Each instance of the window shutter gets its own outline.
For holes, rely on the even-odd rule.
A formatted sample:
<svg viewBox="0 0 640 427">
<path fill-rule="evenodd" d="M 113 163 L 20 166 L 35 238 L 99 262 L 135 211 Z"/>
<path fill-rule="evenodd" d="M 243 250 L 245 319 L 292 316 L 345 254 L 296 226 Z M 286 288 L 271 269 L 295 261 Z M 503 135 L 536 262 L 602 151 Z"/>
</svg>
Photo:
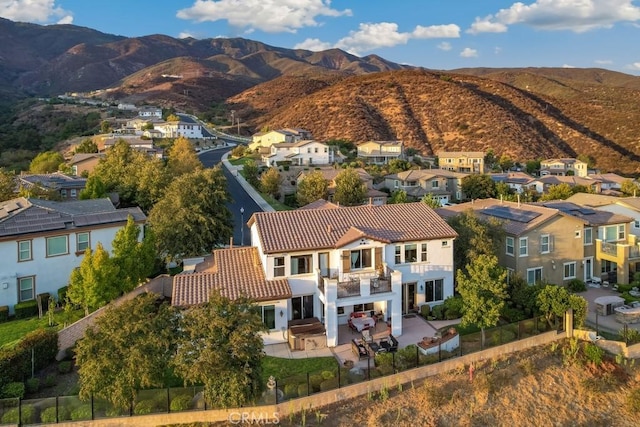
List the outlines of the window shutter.
<svg viewBox="0 0 640 427">
<path fill-rule="evenodd" d="M 381 247 L 377 247 L 375 248 L 374 261 L 374 268 L 378 269 L 376 268 L 382 264 L 382 249 Z"/>
<path fill-rule="evenodd" d="M 350 264 L 351 266 L 350 257 L 350 251 L 346 250 L 345 250 L 343 251 L 342 252 L 342 269 L 343 273 L 346 273 L 350 271 Z"/>
</svg>

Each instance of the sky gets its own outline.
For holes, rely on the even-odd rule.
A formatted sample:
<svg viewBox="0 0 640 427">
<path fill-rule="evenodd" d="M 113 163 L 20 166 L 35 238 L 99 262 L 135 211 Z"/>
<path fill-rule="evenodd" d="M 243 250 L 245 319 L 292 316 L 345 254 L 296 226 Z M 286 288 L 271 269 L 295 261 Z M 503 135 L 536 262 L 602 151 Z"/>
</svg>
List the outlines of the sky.
<svg viewBox="0 0 640 427">
<path fill-rule="evenodd" d="M 57 0 L 0 0 L 0 18 L 45 25 L 61 23 L 88 27 L 102 32 L 130 37 L 163 34 L 177 38 L 190 37 L 201 39 L 220 37 L 243 37 L 279 47 L 304 49 L 317 51 L 336 47 L 359 56 L 375 54 L 394 62 L 440 70 L 470 67 L 532 67 L 603 68 L 640 76 L 640 0 L 524 0 L 520 3 L 509 0 Z"/>
</svg>

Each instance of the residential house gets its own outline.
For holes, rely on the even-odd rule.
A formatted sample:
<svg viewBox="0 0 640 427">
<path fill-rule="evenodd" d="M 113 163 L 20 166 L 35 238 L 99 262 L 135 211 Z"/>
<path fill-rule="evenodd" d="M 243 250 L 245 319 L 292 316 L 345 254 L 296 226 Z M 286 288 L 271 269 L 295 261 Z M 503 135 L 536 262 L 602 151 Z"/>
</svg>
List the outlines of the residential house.
<svg viewBox="0 0 640 427">
<path fill-rule="evenodd" d="M 310 131 L 298 128 L 288 128 L 257 133 L 252 136 L 252 141 L 249 145 L 250 150 L 257 150 L 261 148 L 269 148 L 272 144 L 285 143 L 293 143 L 305 140 L 312 140 L 313 137 Z"/>
<path fill-rule="evenodd" d="M 117 106 L 118 110 L 129 111 L 135 111 L 136 109 L 136 108 L 135 104 L 127 103 L 119 103 Z"/>
<path fill-rule="evenodd" d="M 446 152 L 442 151 L 437 153 L 439 167 L 442 169 L 456 172 L 467 173 L 485 173 L 485 165 L 484 160 L 485 156 L 485 152 Z"/>
<path fill-rule="evenodd" d="M 154 129 L 160 132 L 163 138 L 174 138 L 183 137 L 197 139 L 201 139 L 206 138 L 204 131 L 203 133 L 202 125 L 198 123 L 178 121 L 176 122 L 166 122 L 154 123 Z"/>
<path fill-rule="evenodd" d="M 296 142 L 290 143 L 283 142 L 270 145 L 270 154 L 262 156 L 262 160 L 266 166 L 273 166 L 283 161 L 290 161 L 292 165 L 298 166 L 327 165 L 333 163 L 333 152 L 327 144 L 312 140 L 304 140 Z"/>
<path fill-rule="evenodd" d="M 388 175 L 384 177 L 384 186 L 391 192 L 399 190 L 405 191 L 409 199 L 418 200 L 428 194 L 432 195 L 440 201 L 441 205 L 447 204 L 455 200 L 463 199 L 464 195 L 461 190 L 462 179 L 469 174 L 439 169 L 426 169 L 422 170 L 410 170 Z"/>
<path fill-rule="evenodd" d="M 640 249 L 638 237 L 630 233 L 630 225 L 633 219 L 625 215 L 582 206 L 566 201 L 551 201 L 540 204 L 546 207 L 557 209 L 568 215 L 579 219 L 585 222 L 584 234 L 585 254 L 585 262 L 589 259 L 594 258 L 593 270 L 594 269 L 593 277 L 612 283 L 628 284 L 636 271 L 640 271 Z"/>
<path fill-rule="evenodd" d="M 368 204 L 379 205 L 387 204 L 388 194 L 375 188 L 374 189 L 373 177 L 365 170 L 361 168 L 355 168 L 354 170 L 359 176 L 362 183 L 366 186 L 367 190 L 366 198 Z M 333 196 L 335 192 L 337 177 L 343 169 L 339 169 L 332 167 L 322 167 L 312 170 L 299 172 L 296 178 L 297 186 L 309 173 L 316 172 L 320 172 L 328 183 L 328 196 L 329 200 L 333 200 Z"/>
<path fill-rule="evenodd" d="M 605 173 L 601 174 L 589 174 L 588 177 L 595 180 L 600 181 L 601 188 L 601 192 L 605 194 L 621 196 L 622 195 L 621 188 L 623 182 L 629 179 L 614 173 Z"/>
<path fill-rule="evenodd" d="M 357 147 L 357 157 L 364 159 L 365 163 L 380 164 L 388 164 L 390 160 L 397 159 L 402 159 L 404 156 L 403 143 L 400 141 L 369 141 L 359 144 Z"/>
<path fill-rule="evenodd" d="M 636 197 L 619 197 L 600 194 L 581 193 L 577 193 L 567 199 L 566 201 L 582 206 L 593 208 L 630 217 L 632 218 L 630 225 L 630 233 L 636 236 L 640 237 L 640 198 Z"/>
<path fill-rule="evenodd" d="M 38 186 L 46 190 L 51 190 L 57 193 L 63 201 L 68 200 L 74 200 L 78 199 L 80 193 L 85 187 L 87 179 L 83 177 L 74 176 L 70 176 L 60 172 L 45 174 L 31 174 L 21 173 L 16 179 L 19 187 L 28 190 Z"/>
<path fill-rule="evenodd" d="M 430 208 L 422 202 L 392 205 L 345 207 L 329 209 L 305 209 L 290 211 L 254 213 L 248 222 L 252 244 L 256 249 L 260 265 L 267 282 L 281 278 L 287 280 L 291 290 L 291 298 L 275 307 L 276 313 L 282 311 L 270 325 L 269 342 L 282 342 L 289 321 L 315 317 L 324 324 L 328 347 L 335 347 L 338 342 L 338 325 L 347 323 L 351 312 L 381 312 L 384 319 L 391 322 L 391 333 L 398 336 L 402 334 L 402 315 L 417 309 L 423 304 L 436 305 L 453 295 L 453 241 L 457 233 Z"/>
<path fill-rule="evenodd" d="M 587 163 L 574 158 L 554 158 L 541 161 L 540 176 L 554 175 L 555 176 L 571 176 L 586 177 L 588 174 L 588 167 Z"/>
<path fill-rule="evenodd" d="M 73 155 L 71 159 L 66 164 L 71 167 L 73 175 L 77 176 L 86 175 L 90 174 L 104 156 L 104 153 L 78 153 Z"/>
<path fill-rule="evenodd" d="M 509 172 L 507 173 L 494 173 L 490 174 L 491 179 L 497 183 L 503 183 L 507 185 L 511 189 L 517 193 L 522 193 L 530 187 L 534 186 L 535 179 L 531 176 L 523 172 Z"/>
<path fill-rule="evenodd" d="M 72 270 L 80 265 L 84 253 L 87 248 L 95 248 L 99 242 L 109 252 L 112 248 L 112 242 L 118 230 L 125 226 L 130 214 L 140 226 L 147 219 L 139 208 L 116 209 L 109 199 L 99 199 L 58 202 L 35 199 L 18 198 L 0 203 L 0 257 L 2 264 L 0 271 L 0 306 L 4 305 L 9 306 L 10 313 L 14 312 L 13 306 L 18 303 L 35 299 L 38 294 L 48 293 L 56 297 L 59 288 L 67 285 Z"/>
<path fill-rule="evenodd" d="M 552 185 L 554 186 L 562 184 L 567 184 L 571 187 L 579 186 L 583 186 L 595 193 L 600 193 L 601 189 L 601 182 L 596 179 L 592 179 L 588 177 L 553 175 L 546 175 L 535 179 L 527 185 L 535 189 L 538 193 L 543 194 L 547 192 Z"/>
<path fill-rule="evenodd" d="M 125 142 L 133 149 L 147 154 L 154 157 L 163 158 L 164 154 L 164 150 L 155 146 L 152 139 L 146 139 L 136 136 L 126 136 L 122 135 L 117 137 L 110 137 L 102 138 L 101 143 L 99 146 L 101 152 L 105 152 L 117 143 L 121 141 Z"/>
<path fill-rule="evenodd" d="M 494 199 L 479 199 L 454 206 L 446 206 L 436 210 L 445 220 L 472 209 L 480 219 L 487 221 L 491 219 L 501 224 L 505 234 L 498 256 L 500 265 L 506 268 L 510 276 L 516 274 L 523 278 L 530 284 L 544 281 L 556 284 L 566 284 L 569 280 L 577 278 L 586 280 L 591 278 L 593 269 L 593 259 L 585 256 L 585 242 L 583 238 L 584 221 L 556 209 L 537 205 L 503 201 Z"/>
<path fill-rule="evenodd" d="M 161 119 L 162 117 L 162 109 L 158 107 L 150 106 L 143 106 L 139 108 L 138 112 L 138 116 L 144 118 L 154 118 Z"/>
</svg>

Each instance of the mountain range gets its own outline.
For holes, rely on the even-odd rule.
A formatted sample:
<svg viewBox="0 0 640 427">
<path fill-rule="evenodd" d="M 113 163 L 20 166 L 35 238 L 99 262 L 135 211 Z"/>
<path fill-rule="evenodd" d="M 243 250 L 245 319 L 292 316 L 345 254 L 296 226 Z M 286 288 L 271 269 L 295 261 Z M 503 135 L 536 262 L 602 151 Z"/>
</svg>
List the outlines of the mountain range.
<svg viewBox="0 0 640 427">
<path fill-rule="evenodd" d="M 344 139 L 355 142 L 397 139 L 425 154 L 433 154 L 439 151 L 488 150 L 522 159 L 591 155 L 602 170 L 630 174 L 640 173 L 640 77 L 601 69 L 548 68 L 432 70 L 394 63 L 374 55 L 358 57 L 337 49 L 320 52 L 275 47 L 243 38 L 177 39 L 162 35 L 128 38 L 71 25 L 40 26 L 0 19 L 0 93 L 5 100 L 29 96 L 53 96 L 64 93 L 109 89 L 108 96 L 115 99 L 202 112 L 215 104 L 225 103 L 253 131 L 267 128 L 298 127 L 309 129 L 317 140 Z"/>
</svg>

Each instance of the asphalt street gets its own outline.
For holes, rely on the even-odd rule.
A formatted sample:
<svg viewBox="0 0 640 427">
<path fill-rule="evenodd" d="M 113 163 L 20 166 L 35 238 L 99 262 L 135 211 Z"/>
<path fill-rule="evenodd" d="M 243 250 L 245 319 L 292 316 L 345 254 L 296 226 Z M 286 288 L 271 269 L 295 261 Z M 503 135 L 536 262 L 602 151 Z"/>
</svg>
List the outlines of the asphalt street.
<svg viewBox="0 0 640 427">
<path fill-rule="evenodd" d="M 235 245 L 242 243 L 244 245 L 250 245 L 251 241 L 250 236 L 250 232 L 246 224 L 253 213 L 262 211 L 259 207 L 244 189 L 226 168 L 222 167 L 224 173 L 227 180 L 227 188 L 232 198 L 232 202 L 227 204 L 233 216 L 234 226 L 233 240 Z M 220 163 L 222 157 L 226 152 L 230 151 L 232 147 L 228 149 L 213 150 L 205 152 L 199 154 L 199 157 L 205 167 L 212 167 Z M 241 208 L 245 210 L 241 214 Z M 240 224 L 244 225 L 241 228 Z"/>
</svg>

